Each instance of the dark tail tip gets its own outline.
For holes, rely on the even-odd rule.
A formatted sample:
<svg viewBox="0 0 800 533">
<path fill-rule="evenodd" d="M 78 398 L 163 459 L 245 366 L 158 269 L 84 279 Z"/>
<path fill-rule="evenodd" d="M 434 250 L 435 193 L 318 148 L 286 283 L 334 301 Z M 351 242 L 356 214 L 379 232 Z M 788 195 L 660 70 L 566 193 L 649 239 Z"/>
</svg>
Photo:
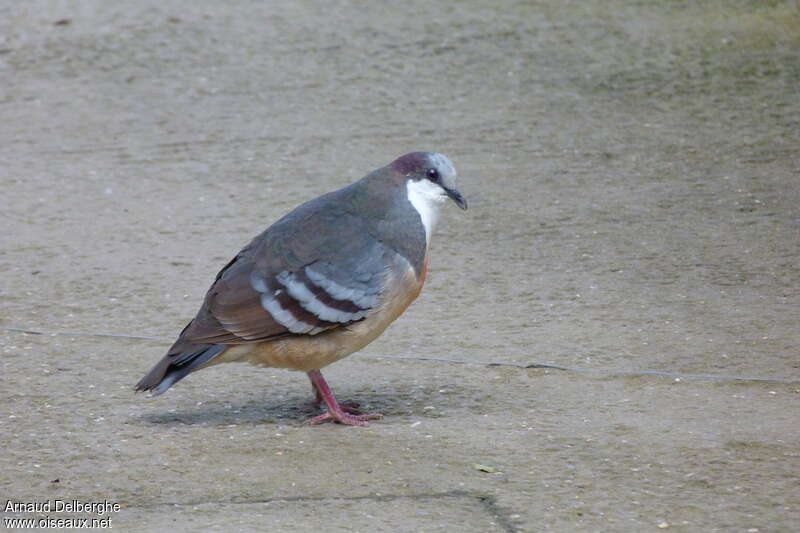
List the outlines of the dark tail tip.
<svg viewBox="0 0 800 533">
<path fill-rule="evenodd" d="M 202 365 L 209 361 L 224 351 L 227 346 L 223 345 L 195 345 L 190 349 L 176 353 L 170 352 L 149 371 L 137 384 L 135 388 L 136 392 L 152 391 L 152 395 L 159 395 L 166 391 L 174 384 Z"/>
<path fill-rule="evenodd" d="M 135 392 L 143 392 L 155 389 L 164 378 L 170 364 L 170 357 L 168 354 L 154 366 L 137 384 L 135 388 Z"/>
</svg>

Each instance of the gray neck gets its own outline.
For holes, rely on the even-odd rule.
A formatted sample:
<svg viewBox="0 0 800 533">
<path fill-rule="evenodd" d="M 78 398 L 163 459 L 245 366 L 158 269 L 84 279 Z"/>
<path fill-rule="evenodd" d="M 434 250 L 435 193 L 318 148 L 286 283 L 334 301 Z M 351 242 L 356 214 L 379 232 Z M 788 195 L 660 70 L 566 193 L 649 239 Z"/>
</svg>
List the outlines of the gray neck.
<svg viewBox="0 0 800 533">
<path fill-rule="evenodd" d="M 355 208 L 354 212 L 365 218 L 370 232 L 374 237 L 407 259 L 419 276 L 422 271 L 426 250 L 425 229 L 418 213 L 408 199 L 406 187 L 406 177 L 396 173 L 386 167 L 375 171 L 349 187 L 350 204 Z"/>
</svg>

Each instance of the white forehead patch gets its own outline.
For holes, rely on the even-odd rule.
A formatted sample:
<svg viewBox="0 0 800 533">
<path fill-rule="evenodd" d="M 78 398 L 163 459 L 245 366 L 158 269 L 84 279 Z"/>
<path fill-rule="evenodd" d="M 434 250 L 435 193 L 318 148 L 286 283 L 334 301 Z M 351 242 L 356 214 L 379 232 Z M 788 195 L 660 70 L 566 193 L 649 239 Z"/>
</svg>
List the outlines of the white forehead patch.
<svg viewBox="0 0 800 533">
<path fill-rule="evenodd" d="M 455 176 L 456 174 L 455 168 L 449 158 L 442 154 L 438 153 L 429 153 L 429 159 L 430 163 L 437 169 L 442 176 Z"/>
<path fill-rule="evenodd" d="M 407 195 L 410 202 L 419 214 L 425 229 L 426 239 L 426 245 L 430 245 L 432 234 L 438 221 L 440 209 L 443 203 L 447 198 L 445 191 L 439 186 L 426 179 L 415 180 L 407 180 Z"/>
</svg>

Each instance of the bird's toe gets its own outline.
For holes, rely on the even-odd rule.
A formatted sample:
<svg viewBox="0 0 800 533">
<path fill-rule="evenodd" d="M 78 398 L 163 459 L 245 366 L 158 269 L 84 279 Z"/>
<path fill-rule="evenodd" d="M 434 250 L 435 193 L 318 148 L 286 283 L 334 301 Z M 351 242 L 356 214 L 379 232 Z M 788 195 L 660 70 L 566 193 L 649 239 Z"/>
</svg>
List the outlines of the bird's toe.
<svg viewBox="0 0 800 533">
<path fill-rule="evenodd" d="M 351 414 L 344 407 L 341 412 L 335 413 L 328 412 L 314 417 L 306 421 L 304 425 L 315 425 L 327 422 L 333 422 L 345 425 L 358 426 L 368 426 L 368 420 L 375 420 L 383 418 L 383 415 L 379 413 L 355 414 Z"/>
</svg>

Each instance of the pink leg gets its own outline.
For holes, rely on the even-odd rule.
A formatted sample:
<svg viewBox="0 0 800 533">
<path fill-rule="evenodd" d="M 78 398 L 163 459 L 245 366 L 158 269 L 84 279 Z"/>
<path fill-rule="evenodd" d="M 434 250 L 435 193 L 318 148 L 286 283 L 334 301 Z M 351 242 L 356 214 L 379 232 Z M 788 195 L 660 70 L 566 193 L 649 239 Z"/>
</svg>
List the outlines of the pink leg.
<svg viewBox="0 0 800 533">
<path fill-rule="evenodd" d="M 360 404 L 358 402 L 348 401 L 343 401 L 338 403 L 342 410 L 350 414 L 362 414 L 359 408 Z M 323 402 L 322 396 L 312 381 L 312 389 L 315 394 L 315 400 L 311 401 L 315 408 L 319 408 Z"/>
<path fill-rule="evenodd" d="M 383 415 L 375 413 L 371 414 L 350 414 L 356 409 L 351 405 L 339 404 L 319 370 L 315 370 L 307 373 L 317 394 L 317 401 L 324 401 L 328 409 L 327 413 L 314 417 L 305 423 L 311 425 L 328 421 L 332 421 L 347 425 L 368 426 L 367 420 L 380 419 Z"/>
</svg>

